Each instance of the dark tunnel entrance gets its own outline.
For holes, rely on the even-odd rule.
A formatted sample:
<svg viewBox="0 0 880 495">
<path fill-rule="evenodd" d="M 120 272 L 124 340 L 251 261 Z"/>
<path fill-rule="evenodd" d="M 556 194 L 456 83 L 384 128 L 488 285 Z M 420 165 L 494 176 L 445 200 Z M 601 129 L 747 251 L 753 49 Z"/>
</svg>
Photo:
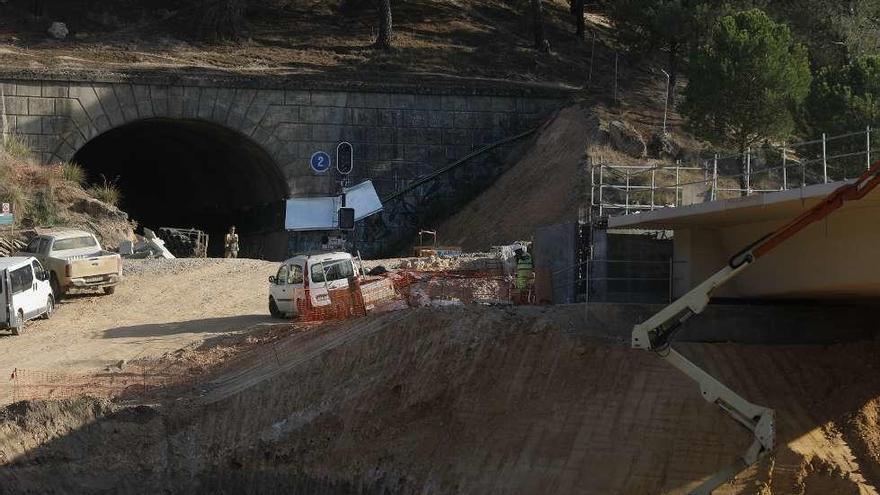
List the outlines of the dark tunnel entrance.
<svg viewBox="0 0 880 495">
<path fill-rule="evenodd" d="M 222 256 L 224 235 L 230 225 L 236 225 L 242 241 L 240 256 L 280 259 L 286 254 L 283 232 L 283 200 L 288 197 L 286 181 L 274 161 L 261 147 L 244 135 L 216 124 L 196 120 L 148 119 L 127 124 L 109 131 L 91 140 L 74 155 L 73 160 L 85 168 L 90 183 L 101 184 L 105 180 L 114 181 L 122 192 L 121 206 L 139 226 L 156 230 L 160 227 L 198 228 L 209 233 L 209 256 Z"/>
</svg>

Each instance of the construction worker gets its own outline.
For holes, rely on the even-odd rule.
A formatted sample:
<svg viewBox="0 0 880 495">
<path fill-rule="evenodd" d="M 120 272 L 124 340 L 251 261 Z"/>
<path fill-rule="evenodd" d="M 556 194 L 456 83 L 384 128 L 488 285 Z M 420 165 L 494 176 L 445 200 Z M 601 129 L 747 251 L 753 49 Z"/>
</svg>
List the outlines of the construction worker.
<svg viewBox="0 0 880 495">
<path fill-rule="evenodd" d="M 237 258 L 239 250 L 239 237 L 237 233 L 234 225 L 230 227 L 229 232 L 225 236 L 225 258 Z"/>
<path fill-rule="evenodd" d="M 534 264 L 531 256 L 525 251 L 523 247 L 519 247 L 514 251 L 516 263 L 516 272 L 514 285 L 518 292 L 523 303 L 528 302 L 529 298 L 534 268 Z"/>
</svg>

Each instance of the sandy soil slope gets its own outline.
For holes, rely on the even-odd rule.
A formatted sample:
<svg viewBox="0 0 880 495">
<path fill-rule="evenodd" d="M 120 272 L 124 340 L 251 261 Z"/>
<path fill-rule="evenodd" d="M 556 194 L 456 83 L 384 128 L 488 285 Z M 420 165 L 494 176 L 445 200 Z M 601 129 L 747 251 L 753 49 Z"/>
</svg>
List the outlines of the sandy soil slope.
<svg viewBox="0 0 880 495">
<path fill-rule="evenodd" d="M 0 411 L 0 486 L 19 491 L 81 493 L 97 491 L 156 492 L 364 493 L 683 494 L 743 452 L 750 435 L 715 407 L 702 401 L 694 384 L 650 353 L 629 349 L 625 343 L 596 337 L 600 330 L 583 328 L 581 306 L 507 309 L 486 307 L 422 308 L 314 327 L 242 356 L 185 397 L 170 404 L 127 406 L 99 401 L 23 402 Z M 772 455 L 717 493 L 726 494 L 871 494 L 877 485 L 877 401 L 880 378 L 871 372 L 876 366 L 878 343 L 787 347 L 693 344 L 681 348 L 752 401 L 777 409 L 779 445 Z"/>
</svg>

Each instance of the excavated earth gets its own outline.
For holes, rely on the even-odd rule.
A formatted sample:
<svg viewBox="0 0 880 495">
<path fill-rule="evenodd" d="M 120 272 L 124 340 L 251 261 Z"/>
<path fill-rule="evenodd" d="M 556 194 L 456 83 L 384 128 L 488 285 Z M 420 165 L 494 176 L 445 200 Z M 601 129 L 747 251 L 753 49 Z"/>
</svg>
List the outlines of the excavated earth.
<svg viewBox="0 0 880 495">
<path fill-rule="evenodd" d="M 420 308 L 313 327 L 289 335 L 238 357 L 202 382 L 180 392 L 178 398 L 128 403 L 89 398 L 14 403 L 0 412 L 0 493 L 421 493 L 632 494 L 685 493 L 743 452 L 751 440 L 748 433 L 717 409 L 701 399 L 697 387 L 657 357 L 601 335 L 601 329 L 584 328 L 583 306 L 508 308 L 467 306 L 446 308 Z M 866 343 L 828 346 L 750 346 L 726 344 L 686 344 L 681 350 L 751 400 L 777 409 L 779 445 L 771 455 L 718 492 L 725 494 L 873 494 L 880 478 L 880 378 L 876 375 L 878 343 Z"/>
</svg>

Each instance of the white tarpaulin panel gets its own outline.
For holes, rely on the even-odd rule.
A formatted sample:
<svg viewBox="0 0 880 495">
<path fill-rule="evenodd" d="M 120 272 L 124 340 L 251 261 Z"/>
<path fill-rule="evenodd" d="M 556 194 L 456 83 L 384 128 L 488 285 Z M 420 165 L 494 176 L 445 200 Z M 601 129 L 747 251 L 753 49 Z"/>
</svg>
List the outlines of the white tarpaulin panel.
<svg viewBox="0 0 880 495">
<path fill-rule="evenodd" d="M 288 199 L 286 203 L 285 228 L 292 231 L 325 230 L 332 230 L 337 228 L 338 222 L 338 210 L 341 206 L 341 196 L 329 197 L 296 198 Z M 346 190 L 346 206 L 354 208 L 356 221 L 381 211 L 382 205 L 371 181 L 365 181 Z"/>
<path fill-rule="evenodd" d="M 376 213 L 382 210 L 382 205 L 380 200 L 371 181 L 368 180 L 354 186 L 345 190 L 346 192 L 346 207 L 351 207 L 355 209 L 354 217 L 356 221 Z M 337 199 L 341 202 L 341 197 Z"/>
</svg>

